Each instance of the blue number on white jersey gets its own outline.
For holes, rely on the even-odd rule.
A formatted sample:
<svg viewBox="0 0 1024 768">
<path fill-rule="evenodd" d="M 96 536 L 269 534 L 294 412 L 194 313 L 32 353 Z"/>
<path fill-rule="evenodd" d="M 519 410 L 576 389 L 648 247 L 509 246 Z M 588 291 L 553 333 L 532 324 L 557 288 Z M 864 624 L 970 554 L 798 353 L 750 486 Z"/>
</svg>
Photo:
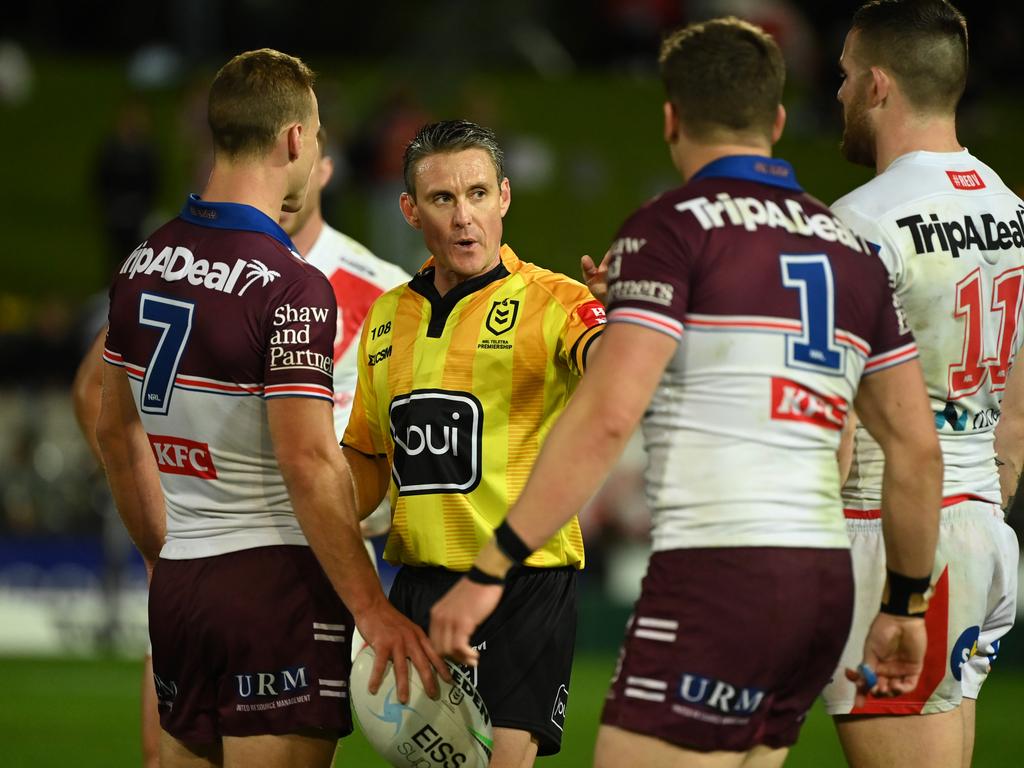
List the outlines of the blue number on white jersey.
<svg viewBox="0 0 1024 768">
<path fill-rule="evenodd" d="M 832 374 L 841 373 L 844 369 L 844 350 L 836 343 L 835 330 L 834 284 L 832 271 L 827 256 L 823 254 L 805 255 L 784 255 L 780 256 L 783 285 L 787 288 L 798 289 L 800 296 L 802 330 L 800 336 L 790 335 L 787 339 L 787 366 Z"/>
<path fill-rule="evenodd" d="M 192 328 L 194 302 L 172 299 L 144 292 L 140 297 L 139 324 L 161 329 L 162 333 L 147 366 L 142 388 L 140 408 L 143 412 L 155 414 L 166 414 L 181 358 Z"/>
</svg>

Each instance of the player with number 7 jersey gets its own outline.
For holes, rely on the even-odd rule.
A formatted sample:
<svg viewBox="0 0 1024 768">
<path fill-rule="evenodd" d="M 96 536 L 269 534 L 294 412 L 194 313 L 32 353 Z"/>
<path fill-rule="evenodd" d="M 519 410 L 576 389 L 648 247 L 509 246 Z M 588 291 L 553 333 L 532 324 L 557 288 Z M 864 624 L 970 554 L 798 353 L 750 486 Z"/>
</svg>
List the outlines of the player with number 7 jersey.
<svg viewBox="0 0 1024 768">
<path fill-rule="evenodd" d="M 337 312 L 331 288 L 320 272 L 297 256 L 286 233 L 274 222 L 247 207 L 230 203 L 207 203 L 194 196 L 187 201 L 179 217 L 157 231 L 125 260 L 111 290 L 111 322 L 103 359 L 126 369 L 161 475 L 168 512 L 167 539 L 162 558 L 203 557 L 272 544 L 307 544 L 291 506 L 266 427 L 266 401 L 276 397 L 310 397 L 332 402 L 332 354 Z"/>
</svg>

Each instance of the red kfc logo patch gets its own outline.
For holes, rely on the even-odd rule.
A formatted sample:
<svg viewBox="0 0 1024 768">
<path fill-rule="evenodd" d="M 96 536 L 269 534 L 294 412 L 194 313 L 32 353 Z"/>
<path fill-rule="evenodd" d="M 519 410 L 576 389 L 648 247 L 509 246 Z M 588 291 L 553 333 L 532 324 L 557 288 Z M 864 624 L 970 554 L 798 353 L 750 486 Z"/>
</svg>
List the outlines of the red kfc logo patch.
<svg viewBox="0 0 1024 768">
<path fill-rule="evenodd" d="M 217 472 L 211 457 L 208 444 L 177 437 L 149 434 L 148 438 L 160 471 L 164 473 L 191 476 L 207 479 L 217 479 Z"/>
<path fill-rule="evenodd" d="M 577 307 L 576 311 L 579 318 L 588 329 L 600 325 L 606 324 L 607 318 L 604 305 L 600 301 L 594 300 L 585 303 Z"/>
<path fill-rule="evenodd" d="M 946 174 L 955 188 L 962 190 L 975 190 L 987 187 L 978 173 L 974 170 L 966 171 L 953 171 L 947 170 Z"/>
<path fill-rule="evenodd" d="M 848 411 L 848 403 L 842 397 L 821 395 L 792 380 L 772 377 L 772 420 L 790 420 L 808 423 L 836 431 L 841 430 L 845 422 Z"/>
</svg>

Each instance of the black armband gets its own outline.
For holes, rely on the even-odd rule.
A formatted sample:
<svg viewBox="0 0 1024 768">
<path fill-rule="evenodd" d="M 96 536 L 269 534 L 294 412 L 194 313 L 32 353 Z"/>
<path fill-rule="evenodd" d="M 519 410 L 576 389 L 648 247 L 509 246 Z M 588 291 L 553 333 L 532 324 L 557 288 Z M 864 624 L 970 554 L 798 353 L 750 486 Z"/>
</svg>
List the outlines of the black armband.
<svg viewBox="0 0 1024 768">
<path fill-rule="evenodd" d="M 471 582 L 484 585 L 505 585 L 505 579 L 499 576 L 487 573 L 474 565 L 470 569 L 466 574 L 466 578 Z"/>
<path fill-rule="evenodd" d="M 495 529 L 495 541 L 497 546 L 503 554 L 517 564 L 522 564 L 533 552 L 510 526 L 506 519 Z"/>
<path fill-rule="evenodd" d="M 887 569 L 887 577 L 880 608 L 881 612 L 899 616 L 924 617 L 930 597 L 930 577 L 918 578 L 911 578 Z"/>
</svg>

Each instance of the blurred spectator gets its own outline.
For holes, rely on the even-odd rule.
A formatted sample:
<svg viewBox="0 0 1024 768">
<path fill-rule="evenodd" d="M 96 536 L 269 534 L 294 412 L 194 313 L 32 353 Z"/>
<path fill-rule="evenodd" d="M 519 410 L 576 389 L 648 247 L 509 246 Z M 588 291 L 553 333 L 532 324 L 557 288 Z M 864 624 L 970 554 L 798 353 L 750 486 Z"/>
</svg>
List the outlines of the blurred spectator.
<svg viewBox="0 0 1024 768">
<path fill-rule="evenodd" d="M 181 152 L 187 154 L 182 164 L 190 170 L 185 189 L 176 191 L 181 194 L 205 188 L 213 165 L 213 146 L 207 121 L 208 117 L 208 91 L 214 73 L 203 70 L 192 74 L 185 87 L 179 108 L 179 133 L 177 146 Z"/>
<path fill-rule="evenodd" d="M 117 114 L 113 131 L 102 143 L 96 159 L 93 177 L 93 187 L 97 197 L 102 225 L 108 242 L 108 263 L 111 268 L 122 261 L 142 240 L 145 220 L 154 207 L 159 190 L 160 180 L 159 154 L 151 133 L 151 116 L 144 104 L 136 100 L 131 100 L 122 105 Z"/>
<path fill-rule="evenodd" d="M 16 106 L 26 102 L 32 93 L 34 81 L 33 70 L 29 59 L 23 48 L 16 42 L 9 40 L 0 40 L 0 104 Z"/>
<path fill-rule="evenodd" d="M 66 302 L 56 297 L 49 297 L 26 305 L 27 309 L 15 326 L 0 328 L 0 357 L 9 363 L 0 367 L 0 386 L 33 389 L 41 386 L 66 387 L 73 377 L 79 352 L 74 332 L 74 317 Z"/>
<path fill-rule="evenodd" d="M 349 158 L 357 188 L 364 190 L 369 208 L 369 248 L 382 258 L 398 265 L 414 274 L 428 257 L 419 233 L 406 225 L 399 208 L 399 197 L 405 190 L 403 175 L 403 160 L 405 147 L 419 128 L 430 121 L 430 115 L 409 88 L 399 84 L 386 96 L 357 130 L 349 149 Z"/>
<path fill-rule="evenodd" d="M 614 58 L 624 68 L 654 71 L 655 59 L 651 52 L 656 50 L 665 31 L 680 25 L 684 20 L 683 7 L 687 4 L 679 0 L 605 0 L 604 11 Z"/>
</svg>

